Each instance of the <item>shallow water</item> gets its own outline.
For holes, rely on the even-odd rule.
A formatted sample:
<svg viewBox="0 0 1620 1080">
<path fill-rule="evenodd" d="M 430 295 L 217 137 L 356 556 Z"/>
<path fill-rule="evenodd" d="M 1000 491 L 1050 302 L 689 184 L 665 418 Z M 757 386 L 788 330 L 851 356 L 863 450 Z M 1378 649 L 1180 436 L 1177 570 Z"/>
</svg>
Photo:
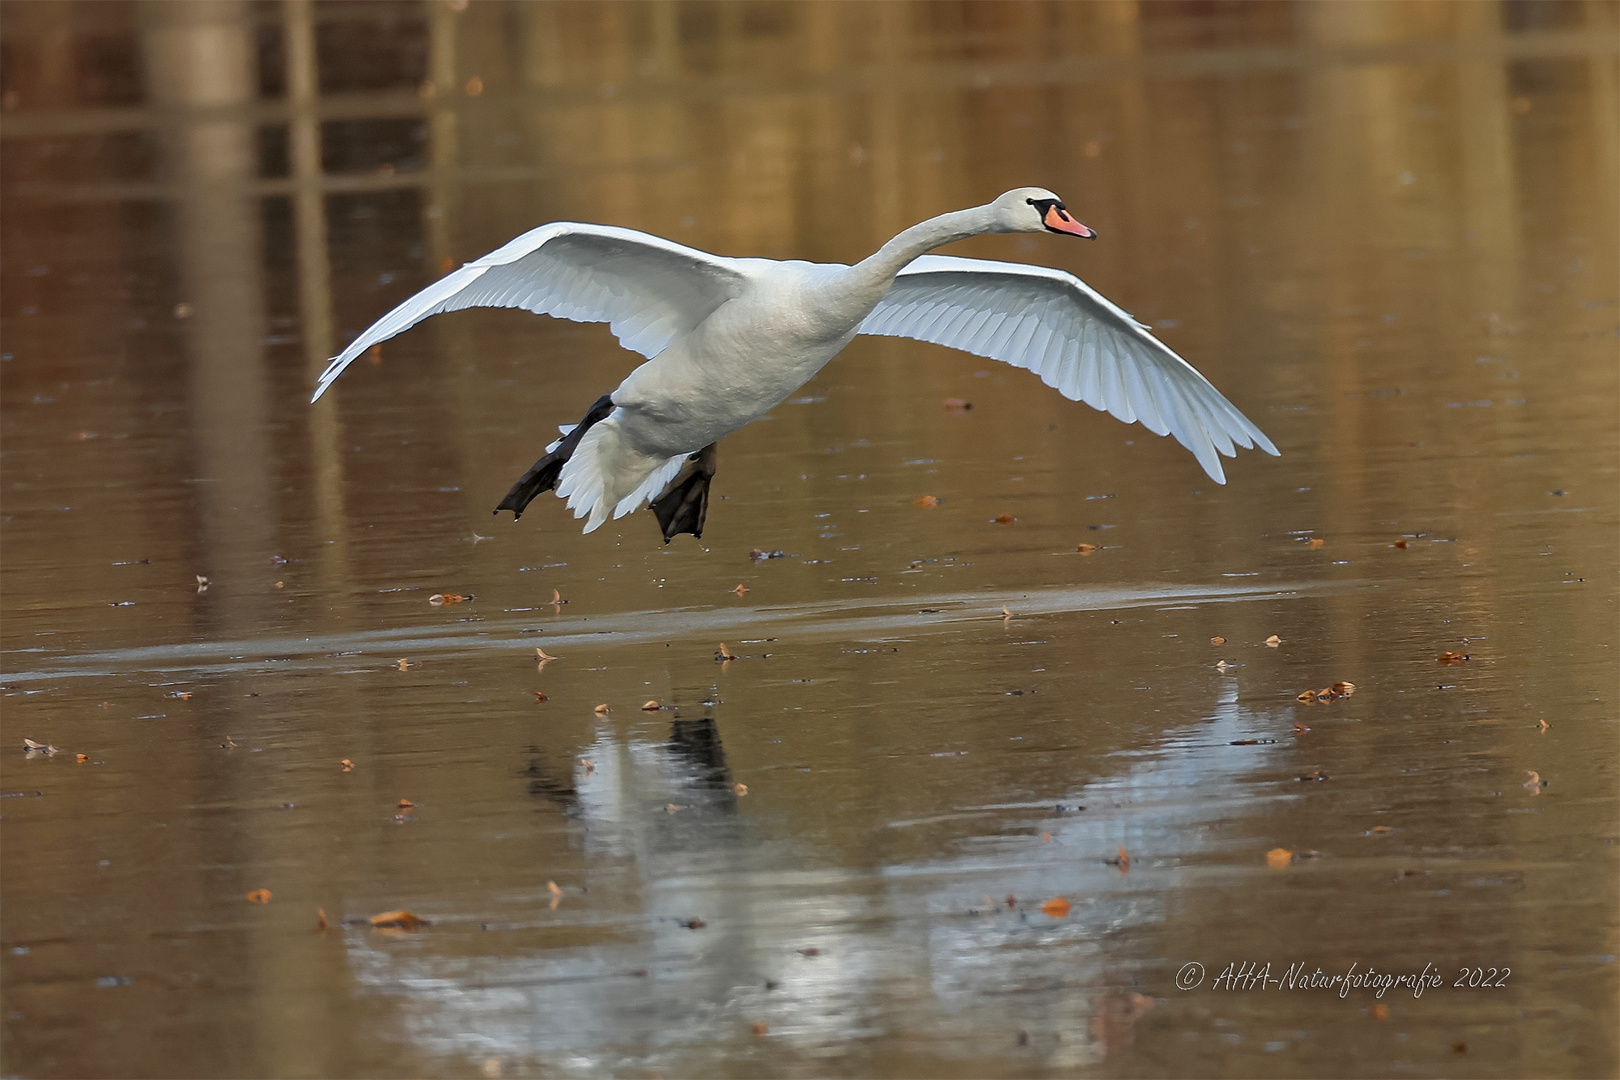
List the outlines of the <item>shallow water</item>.
<svg viewBox="0 0 1620 1080">
<path fill-rule="evenodd" d="M 3 353 L 3 865 L 4 1069 L 8 1075 L 1321 1075 L 1608 1076 L 1616 1073 L 1616 982 L 1617 166 L 1615 5 L 463 5 L 221 5 L 9 5 L 4 30 Z M 442 316 L 395 340 L 310 407 L 312 376 L 350 336 L 440 272 L 548 219 L 622 223 L 723 253 L 852 261 L 906 224 L 1024 183 L 1053 187 L 1102 238 L 982 237 L 952 250 L 1069 268 L 1158 330 L 1275 440 L 1282 458 L 1242 453 L 1218 488 L 1180 447 L 1056 396 L 1027 373 L 913 341 L 862 339 L 773 415 L 724 441 L 706 535 L 664 546 L 644 513 L 587 536 L 548 498 L 515 525 L 488 512 L 551 436 L 633 366 L 605 329 L 501 311 Z M 1423 987 L 1304 989 L 1316 971 L 1439 976 Z M 402 907 L 432 922 L 414 932 L 373 930 L 366 917 Z M 1296 696 L 1343 680 L 1354 695 L 1308 705 Z"/>
</svg>

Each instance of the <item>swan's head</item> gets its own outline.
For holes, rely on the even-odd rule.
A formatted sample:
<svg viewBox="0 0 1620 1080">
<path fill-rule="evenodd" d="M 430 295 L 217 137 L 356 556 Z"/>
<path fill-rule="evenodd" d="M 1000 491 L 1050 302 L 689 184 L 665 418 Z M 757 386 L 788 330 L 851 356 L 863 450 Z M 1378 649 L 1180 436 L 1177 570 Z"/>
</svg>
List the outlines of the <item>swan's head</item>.
<svg viewBox="0 0 1620 1080">
<path fill-rule="evenodd" d="M 1053 192 L 1037 187 L 1026 187 L 1008 191 L 990 204 L 996 215 L 1002 232 L 1050 232 L 1095 239 L 1095 231 L 1075 220 L 1068 212 L 1062 200 Z"/>
</svg>

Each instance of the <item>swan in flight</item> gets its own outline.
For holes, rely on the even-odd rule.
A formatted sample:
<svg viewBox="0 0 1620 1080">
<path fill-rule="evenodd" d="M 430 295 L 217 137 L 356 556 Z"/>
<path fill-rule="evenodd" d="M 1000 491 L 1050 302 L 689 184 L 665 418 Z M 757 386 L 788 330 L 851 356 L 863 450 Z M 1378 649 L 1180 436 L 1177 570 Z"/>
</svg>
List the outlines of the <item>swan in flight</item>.
<svg viewBox="0 0 1620 1080">
<path fill-rule="evenodd" d="M 606 322 L 624 347 L 648 357 L 616 389 L 594 402 L 579 424 L 568 426 L 496 507 L 520 515 L 534 497 L 552 488 L 589 532 L 650 502 L 667 541 L 683 531 L 701 538 L 718 440 L 767 413 L 808 381 L 858 334 L 901 336 L 945 345 L 1030 370 L 1063 395 L 1180 441 L 1217 484 L 1226 481 L 1216 452 L 1235 457 L 1234 445 L 1279 454 L 1272 442 L 1197 371 L 1121 309 L 1069 273 L 1037 266 L 925 254 L 941 245 L 984 233 L 1048 233 L 1089 238 L 1096 234 L 1073 218 L 1060 197 L 1042 188 L 1015 188 L 983 206 L 942 214 L 906 229 L 854 266 L 714 255 L 628 228 L 557 221 L 535 228 L 420 291 L 365 330 L 321 373 L 312 402 L 364 351 L 434 314 L 475 307 L 515 307 L 581 322 Z"/>
</svg>

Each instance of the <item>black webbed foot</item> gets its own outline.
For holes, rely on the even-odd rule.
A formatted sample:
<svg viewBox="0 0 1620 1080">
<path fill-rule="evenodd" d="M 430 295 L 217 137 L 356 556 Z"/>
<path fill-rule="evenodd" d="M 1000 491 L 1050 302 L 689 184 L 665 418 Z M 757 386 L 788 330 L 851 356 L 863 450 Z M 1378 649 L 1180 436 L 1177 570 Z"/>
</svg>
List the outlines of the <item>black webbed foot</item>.
<svg viewBox="0 0 1620 1080">
<path fill-rule="evenodd" d="M 495 509 L 496 514 L 505 509 L 514 512 L 514 522 L 520 517 L 529 503 L 540 494 L 554 488 L 564 466 L 589 428 L 610 414 L 614 407 L 610 394 L 601 397 L 593 404 L 579 424 L 561 440 L 557 448 L 540 459 L 512 487 Z"/>
<path fill-rule="evenodd" d="M 712 443 L 689 457 L 678 474 L 650 505 L 660 524 L 666 545 L 679 533 L 689 533 L 700 540 L 705 521 L 711 480 L 715 472 L 716 444 Z"/>
</svg>

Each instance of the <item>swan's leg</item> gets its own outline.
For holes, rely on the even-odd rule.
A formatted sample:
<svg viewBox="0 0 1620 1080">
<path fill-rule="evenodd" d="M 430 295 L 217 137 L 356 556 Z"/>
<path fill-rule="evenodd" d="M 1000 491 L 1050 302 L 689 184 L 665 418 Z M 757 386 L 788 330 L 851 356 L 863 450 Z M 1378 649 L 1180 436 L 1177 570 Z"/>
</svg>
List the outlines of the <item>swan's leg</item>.
<svg viewBox="0 0 1620 1080">
<path fill-rule="evenodd" d="M 686 532 L 700 539 L 705 521 L 711 480 L 715 472 L 716 444 L 712 443 L 689 457 L 680 472 L 650 505 L 660 524 L 666 545 L 676 535 Z"/>
<path fill-rule="evenodd" d="M 589 428 L 609 415 L 615 409 L 610 394 L 601 397 L 593 404 L 580 423 L 561 440 L 555 449 L 538 460 L 512 487 L 495 509 L 496 514 L 505 509 L 513 511 L 515 522 L 531 501 L 541 493 L 553 489 L 564 466 Z"/>
</svg>

